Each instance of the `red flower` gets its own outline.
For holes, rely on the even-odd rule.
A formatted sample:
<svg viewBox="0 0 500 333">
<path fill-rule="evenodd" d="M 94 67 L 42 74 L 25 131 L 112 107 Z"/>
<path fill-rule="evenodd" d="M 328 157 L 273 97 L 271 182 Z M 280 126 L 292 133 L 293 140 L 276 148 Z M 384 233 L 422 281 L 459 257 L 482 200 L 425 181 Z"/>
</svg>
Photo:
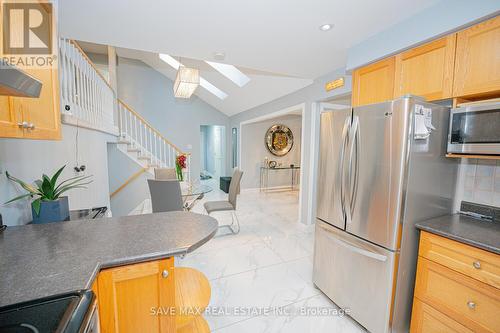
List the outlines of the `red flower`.
<svg viewBox="0 0 500 333">
<path fill-rule="evenodd" d="M 181 168 L 181 169 L 185 169 L 186 167 L 186 163 L 187 159 L 186 155 L 181 154 L 183 155 L 178 155 L 176 158 L 176 162 L 177 166 Z"/>
</svg>

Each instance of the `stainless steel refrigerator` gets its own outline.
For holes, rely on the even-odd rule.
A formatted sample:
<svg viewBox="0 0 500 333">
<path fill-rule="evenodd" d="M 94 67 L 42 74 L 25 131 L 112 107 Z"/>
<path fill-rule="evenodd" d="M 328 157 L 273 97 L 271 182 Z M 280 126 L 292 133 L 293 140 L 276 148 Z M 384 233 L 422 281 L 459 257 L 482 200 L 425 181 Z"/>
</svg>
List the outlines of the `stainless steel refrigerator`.
<svg viewBox="0 0 500 333">
<path fill-rule="evenodd" d="M 418 244 L 418 232 L 414 226 L 417 221 L 451 213 L 455 188 L 457 166 L 455 160 L 445 157 L 449 114 L 449 108 L 443 106 L 427 103 L 417 97 L 407 96 L 393 101 L 349 109 L 326 112 L 321 115 L 321 129 L 313 280 L 316 285 L 339 306 L 347 309 L 348 314 L 371 332 L 408 332 L 411 313 Z"/>
</svg>

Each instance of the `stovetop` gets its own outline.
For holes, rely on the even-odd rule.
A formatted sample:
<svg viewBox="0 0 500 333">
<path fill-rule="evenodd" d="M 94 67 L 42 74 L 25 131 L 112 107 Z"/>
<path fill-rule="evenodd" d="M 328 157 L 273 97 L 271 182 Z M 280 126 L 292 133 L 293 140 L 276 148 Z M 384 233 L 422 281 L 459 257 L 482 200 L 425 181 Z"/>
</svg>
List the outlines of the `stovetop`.
<svg viewBox="0 0 500 333">
<path fill-rule="evenodd" d="M 0 309 L 0 333 L 7 333 L 14 332 L 19 333 L 30 333 L 77 332 L 81 325 L 93 299 L 93 295 L 91 291 L 80 291 L 73 293 L 54 296 L 13 305 L 6 307 Z"/>
</svg>

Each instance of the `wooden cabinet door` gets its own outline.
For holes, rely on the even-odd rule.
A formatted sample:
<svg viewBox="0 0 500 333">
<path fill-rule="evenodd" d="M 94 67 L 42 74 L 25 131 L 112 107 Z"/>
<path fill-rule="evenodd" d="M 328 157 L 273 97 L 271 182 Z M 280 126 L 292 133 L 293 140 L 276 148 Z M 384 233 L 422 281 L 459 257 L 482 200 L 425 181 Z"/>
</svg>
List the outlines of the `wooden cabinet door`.
<svg viewBox="0 0 500 333">
<path fill-rule="evenodd" d="M 452 91 L 455 51 L 456 33 L 445 37 L 396 55 L 395 76 L 395 84 L 394 97 L 410 94 L 424 97 L 429 101 L 450 98 L 452 95 Z"/>
<path fill-rule="evenodd" d="M 469 333 L 473 333 L 473 331 L 453 320 L 432 307 L 421 301 L 417 298 L 414 298 L 411 322 L 410 333 L 440 333 L 444 332 Z"/>
<path fill-rule="evenodd" d="M 12 97 L 12 106 L 16 114 L 22 114 L 22 120 L 35 127 L 33 129 L 24 129 L 24 137 L 32 139 L 57 140 L 61 138 L 60 131 L 59 87 L 58 84 L 57 70 L 53 69 L 39 69 L 27 68 L 23 70 L 42 82 L 43 84 L 39 98 Z"/>
<path fill-rule="evenodd" d="M 500 92 L 500 16 L 497 17 L 471 27 L 465 30 L 458 32 L 453 93 L 454 97 L 465 96 L 493 95 Z"/>
<path fill-rule="evenodd" d="M 163 332 L 175 332 L 175 316 L 159 313 L 164 312 L 175 305 L 175 287 L 174 274 L 170 274 L 173 269 L 173 258 L 130 265 L 103 270 L 98 277 L 99 302 L 101 331 L 105 333 L 129 333 L 146 332 L 150 333 Z M 164 271 L 168 272 L 168 276 L 164 276 Z"/>
<path fill-rule="evenodd" d="M 22 115 L 20 111 L 16 112 L 11 106 L 11 99 L 7 96 L 0 96 L 0 138 L 4 138 L 8 137 L 13 138 L 19 138 L 23 137 L 23 129 L 18 125 L 22 120 Z"/>
<path fill-rule="evenodd" d="M 393 56 L 375 63 L 355 70 L 353 74 L 352 105 L 357 106 L 381 102 L 393 99 L 394 86 L 395 60 Z"/>
<path fill-rule="evenodd" d="M 10 137 L 13 138 L 19 138 L 23 136 L 23 132 L 22 128 L 18 126 L 18 122 L 20 122 L 21 116 L 20 114 L 16 114 L 11 108 L 11 98 L 7 96 L 0 96 L 0 138 Z M 0 24 L 0 46 L 3 42 L 3 24 Z M 0 0 L 0 17 L 4 18 L 3 17 L 3 7 L 2 0 Z M 0 48 L 0 57 L 3 57 L 3 53 L 1 51 L 2 48 Z"/>
</svg>

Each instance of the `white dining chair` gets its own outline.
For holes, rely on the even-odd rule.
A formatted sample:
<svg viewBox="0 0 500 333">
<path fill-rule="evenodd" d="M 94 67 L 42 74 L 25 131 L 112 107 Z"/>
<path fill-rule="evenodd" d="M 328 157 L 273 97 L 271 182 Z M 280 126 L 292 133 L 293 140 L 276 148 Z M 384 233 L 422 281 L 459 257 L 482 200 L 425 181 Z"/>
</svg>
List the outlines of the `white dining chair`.
<svg viewBox="0 0 500 333">
<path fill-rule="evenodd" d="M 240 188 L 240 184 L 243 173 L 240 169 L 235 169 L 231 180 L 229 189 L 228 200 L 218 201 L 208 201 L 204 203 L 204 207 L 209 216 L 213 212 L 227 211 L 231 211 L 232 223 L 228 225 L 222 225 L 218 228 L 227 228 L 234 234 L 239 233 L 240 229 L 240 224 L 238 218 L 236 214 L 237 202 L 237 197 L 239 193 Z"/>
</svg>

